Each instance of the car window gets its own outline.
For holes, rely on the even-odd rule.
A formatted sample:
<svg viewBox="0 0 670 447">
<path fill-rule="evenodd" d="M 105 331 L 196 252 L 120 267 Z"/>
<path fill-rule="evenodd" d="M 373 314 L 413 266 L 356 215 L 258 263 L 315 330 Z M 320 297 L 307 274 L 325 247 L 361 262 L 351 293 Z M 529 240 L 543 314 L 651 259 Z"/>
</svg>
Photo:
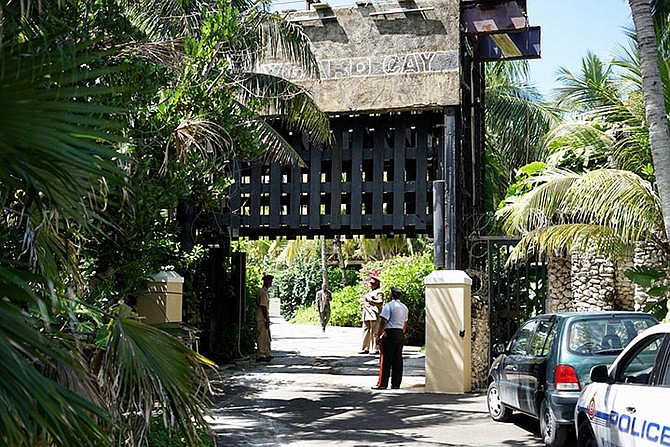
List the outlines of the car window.
<svg viewBox="0 0 670 447">
<path fill-rule="evenodd" d="M 621 383 L 648 384 L 651 378 L 655 363 L 663 341 L 663 334 L 656 334 L 642 342 L 640 346 L 636 346 L 635 350 L 629 358 L 624 360 L 617 369 L 616 382 Z"/>
<path fill-rule="evenodd" d="M 533 320 L 526 323 L 515 335 L 510 344 L 510 354 L 515 355 L 525 355 L 528 351 L 528 347 L 536 325 L 538 320 Z"/>
<path fill-rule="evenodd" d="M 553 343 L 556 333 L 554 320 L 548 320 L 544 319 L 539 321 L 530 345 L 530 355 L 543 357 L 547 355 Z"/>
<path fill-rule="evenodd" d="M 666 359 L 662 364 L 663 369 L 664 370 L 659 373 L 660 378 L 658 382 L 660 386 L 670 386 L 670 360 L 669 360 L 666 355 Z"/>
<path fill-rule="evenodd" d="M 647 317 L 634 316 L 618 317 L 614 318 L 610 317 L 593 318 L 572 322 L 570 326 L 568 349 L 577 354 L 587 355 L 610 354 L 620 352 L 626 346 L 641 332 L 655 323 Z"/>
</svg>

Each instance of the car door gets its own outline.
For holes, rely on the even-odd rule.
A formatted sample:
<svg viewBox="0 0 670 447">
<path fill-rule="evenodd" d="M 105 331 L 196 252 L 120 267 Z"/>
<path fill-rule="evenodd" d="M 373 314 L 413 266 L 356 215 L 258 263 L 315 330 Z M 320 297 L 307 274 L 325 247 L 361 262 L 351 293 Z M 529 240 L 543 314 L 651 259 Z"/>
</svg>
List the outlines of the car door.
<svg viewBox="0 0 670 447">
<path fill-rule="evenodd" d="M 597 400 L 603 399 L 605 413 L 609 415 L 609 422 L 603 426 L 594 426 L 596 437 L 601 435 L 613 445 L 626 446 L 658 446 L 662 439 L 666 442 L 670 441 L 670 433 L 667 428 L 670 422 L 667 415 L 667 403 L 670 398 L 670 386 L 661 384 L 664 379 L 670 381 L 667 371 L 667 334 L 656 333 L 642 339 L 618 362 L 614 374 L 614 382 L 603 390 L 605 394 Z M 661 366 L 666 370 L 662 375 Z"/>
<path fill-rule="evenodd" d="M 527 360 L 531 340 L 538 322 L 538 319 L 532 319 L 524 324 L 516 333 L 513 337 L 508 347 L 507 354 L 501 369 L 500 390 L 503 401 L 510 406 L 526 411 L 522 406 L 519 398 L 521 394 L 519 383 L 519 365 L 523 365 Z"/>
<path fill-rule="evenodd" d="M 529 347 L 527 355 L 519 357 L 517 363 L 517 371 L 518 377 L 517 384 L 518 388 L 517 390 L 520 409 L 531 414 L 538 414 L 538 408 L 536 408 L 536 396 L 538 391 L 544 388 L 546 381 L 546 373 L 547 357 L 550 351 L 556 335 L 555 324 L 555 318 L 539 318 L 537 322 Z"/>
</svg>

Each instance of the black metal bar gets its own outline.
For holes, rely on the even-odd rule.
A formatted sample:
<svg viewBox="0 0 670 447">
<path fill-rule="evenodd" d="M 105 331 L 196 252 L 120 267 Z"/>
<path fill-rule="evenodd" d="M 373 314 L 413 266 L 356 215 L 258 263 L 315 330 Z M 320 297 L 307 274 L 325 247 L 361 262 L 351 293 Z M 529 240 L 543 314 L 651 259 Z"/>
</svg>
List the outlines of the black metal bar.
<svg viewBox="0 0 670 447">
<path fill-rule="evenodd" d="M 457 230 L 456 210 L 458 197 L 456 186 L 457 182 L 456 129 L 456 122 L 454 110 L 450 108 L 446 108 L 444 115 L 444 159 L 445 199 L 446 200 L 445 207 L 445 267 L 450 270 L 456 270 L 457 246 L 456 236 Z"/>
<path fill-rule="evenodd" d="M 444 238 L 444 190 L 445 180 L 438 180 L 433 182 L 433 212 L 434 264 L 437 267 L 445 267 Z"/>
</svg>

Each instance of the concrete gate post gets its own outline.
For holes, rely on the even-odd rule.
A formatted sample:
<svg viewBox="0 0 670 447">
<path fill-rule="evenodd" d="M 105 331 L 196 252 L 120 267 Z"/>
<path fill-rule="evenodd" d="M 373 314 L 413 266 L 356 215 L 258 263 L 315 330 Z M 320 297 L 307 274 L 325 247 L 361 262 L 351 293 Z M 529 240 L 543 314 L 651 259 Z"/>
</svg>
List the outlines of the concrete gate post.
<svg viewBox="0 0 670 447">
<path fill-rule="evenodd" d="M 140 293 L 137 300 L 137 313 L 144 318 L 144 322 L 148 324 L 172 322 L 182 322 L 182 309 L 183 287 L 184 278 L 173 271 L 162 271 L 150 277 L 146 290 Z"/>
<path fill-rule="evenodd" d="M 440 270 L 431 272 L 424 280 L 426 288 L 426 313 L 425 390 L 432 393 L 462 393 L 471 391 L 471 279 L 465 272 L 456 270 Z"/>
</svg>

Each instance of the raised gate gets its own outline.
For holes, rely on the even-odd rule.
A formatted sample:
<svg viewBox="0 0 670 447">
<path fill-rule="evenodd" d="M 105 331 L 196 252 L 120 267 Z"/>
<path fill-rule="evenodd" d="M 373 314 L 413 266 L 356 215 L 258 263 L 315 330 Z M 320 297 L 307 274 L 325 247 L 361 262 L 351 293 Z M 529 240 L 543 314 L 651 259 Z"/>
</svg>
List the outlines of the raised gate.
<svg viewBox="0 0 670 447">
<path fill-rule="evenodd" d="M 301 133 L 286 134 L 286 138 L 305 162 L 306 166 L 262 165 L 258 163 L 242 165 L 236 172 L 236 187 L 231 193 L 229 201 L 228 223 L 234 236 L 260 237 L 269 234 L 292 238 L 300 236 L 314 237 L 318 236 L 396 234 L 433 234 L 432 207 L 433 181 L 438 178 L 438 167 L 443 157 L 444 126 L 445 114 L 443 110 L 394 113 L 342 115 L 331 118 L 331 127 L 336 141 L 330 148 L 316 147 Z"/>
<path fill-rule="evenodd" d="M 475 279 L 473 283 L 473 293 L 488 303 L 488 312 L 490 332 L 489 341 L 489 365 L 493 357 L 493 347 L 497 344 L 506 344 L 524 321 L 536 315 L 544 313 L 547 288 L 547 264 L 542 258 L 532 257 L 523 263 L 506 266 L 511 251 L 520 239 L 507 237 L 476 237 L 470 239 L 470 256 L 471 274 Z"/>
</svg>

